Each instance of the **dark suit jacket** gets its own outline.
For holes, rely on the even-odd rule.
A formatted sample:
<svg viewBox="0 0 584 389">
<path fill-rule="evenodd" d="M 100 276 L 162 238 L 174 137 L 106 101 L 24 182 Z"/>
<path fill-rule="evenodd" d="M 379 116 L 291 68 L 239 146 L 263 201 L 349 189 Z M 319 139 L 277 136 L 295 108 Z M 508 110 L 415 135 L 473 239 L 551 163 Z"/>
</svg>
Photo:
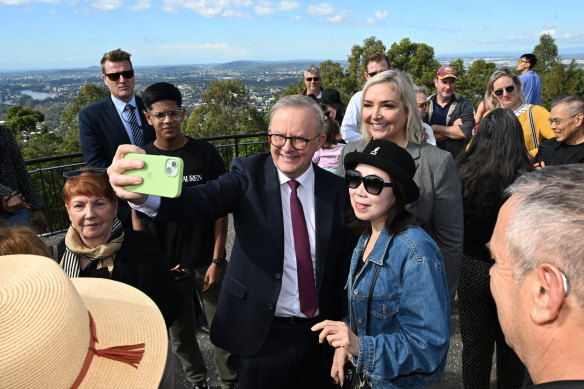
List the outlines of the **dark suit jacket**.
<svg viewBox="0 0 584 389">
<path fill-rule="evenodd" d="M 254 355 L 264 343 L 271 325 L 281 287 L 284 256 L 284 236 L 280 186 L 276 168 L 269 153 L 261 153 L 248 158 L 236 158 L 232 164 L 232 171 L 209 183 L 186 189 L 178 199 L 163 199 L 156 220 L 211 220 L 233 213 L 236 236 L 226 276 L 223 281 L 217 309 L 211 328 L 211 341 L 216 345 L 237 355 L 248 357 Z M 356 239 L 345 226 L 345 214 L 349 204 L 348 191 L 343 179 L 314 165 L 315 174 L 316 266 L 316 285 L 319 301 L 320 316 L 324 319 L 342 319 L 347 297 L 342 293 L 347 277 L 350 258 Z"/>
<path fill-rule="evenodd" d="M 108 167 L 112 161 L 118 146 L 122 144 L 130 144 L 131 142 L 110 95 L 102 100 L 87 107 L 79 113 L 80 137 L 81 146 L 87 165 L 93 167 Z M 149 125 L 143 114 L 145 108 L 140 97 L 136 96 L 136 103 L 139 113 L 143 131 L 145 145 L 155 140 L 155 132 L 152 126 Z"/>
<path fill-rule="evenodd" d="M 87 165 L 93 167 L 107 167 L 111 164 L 116 151 L 119 145 L 132 143 L 131 142 L 110 95 L 102 100 L 87 107 L 79 113 L 80 137 L 81 146 Z M 155 140 L 155 132 L 152 126 L 149 125 L 143 114 L 145 107 L 140 97 L 136 96 L 136 103 L 139 113 L 142 126 L 145 145 Z M 119 201 L 118 218 L 125 223 L 130 214 L 130 208 L 126 201 Z"/>
</svg>

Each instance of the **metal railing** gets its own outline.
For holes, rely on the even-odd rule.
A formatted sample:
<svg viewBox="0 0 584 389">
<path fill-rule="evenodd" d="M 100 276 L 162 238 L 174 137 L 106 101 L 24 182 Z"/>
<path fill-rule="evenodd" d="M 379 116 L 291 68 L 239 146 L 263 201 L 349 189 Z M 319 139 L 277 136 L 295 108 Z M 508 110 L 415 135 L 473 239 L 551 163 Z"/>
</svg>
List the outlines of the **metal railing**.
<svg viewBox="0 0 584 389">
<path fill-rule="evenodd" d="M 63 180 L 63 172 L 75 170 L 86 165 L 82 153 L 74 153 L 49 157 L 39 158 L 25 161 L 32 180 L 45 202 L 46 208 L 42 210 L 48 221 L 48 228 L 42 232 L 41 236 L 49 236 L 64 232 L 68 227 L 70 223 L 64 204 L 62 194 Z M 226 168 L 229 169 L 233 159 L 240 156 L 248 156 L 262 152 L 269 151 L 269 144 L 266 137 L 268 133 L 256 133 L 252 134 L 232 135 L 204 138 L 198 138 L 214 145 L 223 161 Z"/>
</svg>

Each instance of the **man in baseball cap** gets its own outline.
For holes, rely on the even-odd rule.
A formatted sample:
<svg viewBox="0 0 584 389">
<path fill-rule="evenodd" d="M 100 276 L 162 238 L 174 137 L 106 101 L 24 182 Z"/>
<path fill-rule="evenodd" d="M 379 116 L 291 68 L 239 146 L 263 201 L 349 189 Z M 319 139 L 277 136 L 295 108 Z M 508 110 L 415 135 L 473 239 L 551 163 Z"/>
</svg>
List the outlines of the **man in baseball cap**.
<svg viewBox="0 0 584 389">
<path fill-rule="evenodd" d="M 437 93 L 429 97 L 430 107 L 429 105 L 428 122 L 432 128 L 437 142 L 437 146 L 449 152 L 455 157 L 465 148 L 468 141 L 470 140 L 475 122 L 473 112 L 473 105 L 471 101 L 454 92 L 455 91 L 458 74 L 455 68 L 449 65 L 439 67 L 434 81 L 437 89 Z"/>
</svg>

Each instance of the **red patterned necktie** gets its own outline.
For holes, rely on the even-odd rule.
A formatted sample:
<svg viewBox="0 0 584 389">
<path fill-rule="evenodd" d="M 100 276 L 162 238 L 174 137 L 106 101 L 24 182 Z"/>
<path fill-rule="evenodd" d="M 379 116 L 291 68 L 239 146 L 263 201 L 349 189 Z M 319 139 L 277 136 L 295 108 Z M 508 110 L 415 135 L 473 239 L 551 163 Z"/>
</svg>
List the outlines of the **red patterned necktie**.
<svg viewBox="0 0 584 389">
<path fill-rule="evenodd" d="M 293 179 L 287 182 L 291 188 L 290 205 L 296 258 L 297 262 L 297 272 L 300 303 L 300 311 L 308 317 L 312 318 L 317 310 L 318 304 L 312 260 L 310 252 L 310 243 L 303 208 L 297 194 L 298 182 Z"/>
</svg>

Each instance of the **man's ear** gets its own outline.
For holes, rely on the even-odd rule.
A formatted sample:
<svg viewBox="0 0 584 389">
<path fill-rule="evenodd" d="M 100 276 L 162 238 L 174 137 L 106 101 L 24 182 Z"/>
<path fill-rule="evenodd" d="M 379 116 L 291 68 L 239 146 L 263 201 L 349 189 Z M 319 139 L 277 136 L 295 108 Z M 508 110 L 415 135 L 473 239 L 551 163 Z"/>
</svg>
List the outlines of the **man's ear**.
<svg viewBox="0 0 584 389">
<path fill-rule="evenodd" d="M 326 134 L 320 134 L 316 141 L 317 141 L 317 146 L 316 150 L 317 150 L 321 149 L 323 145 L 326 140 Z"/>
<path fill-rule="evenodd" d="M 535 271 L 535 279 L 532 284 L 532 291 L 533 305 L 530 316 L 535 323 L 544 324 L 554 321 L 556 319 L 563 304 L 565 296 L 564 284 L 561 272 L 555 265 L 544 263 L 539 265 Z"/>
</svg>

